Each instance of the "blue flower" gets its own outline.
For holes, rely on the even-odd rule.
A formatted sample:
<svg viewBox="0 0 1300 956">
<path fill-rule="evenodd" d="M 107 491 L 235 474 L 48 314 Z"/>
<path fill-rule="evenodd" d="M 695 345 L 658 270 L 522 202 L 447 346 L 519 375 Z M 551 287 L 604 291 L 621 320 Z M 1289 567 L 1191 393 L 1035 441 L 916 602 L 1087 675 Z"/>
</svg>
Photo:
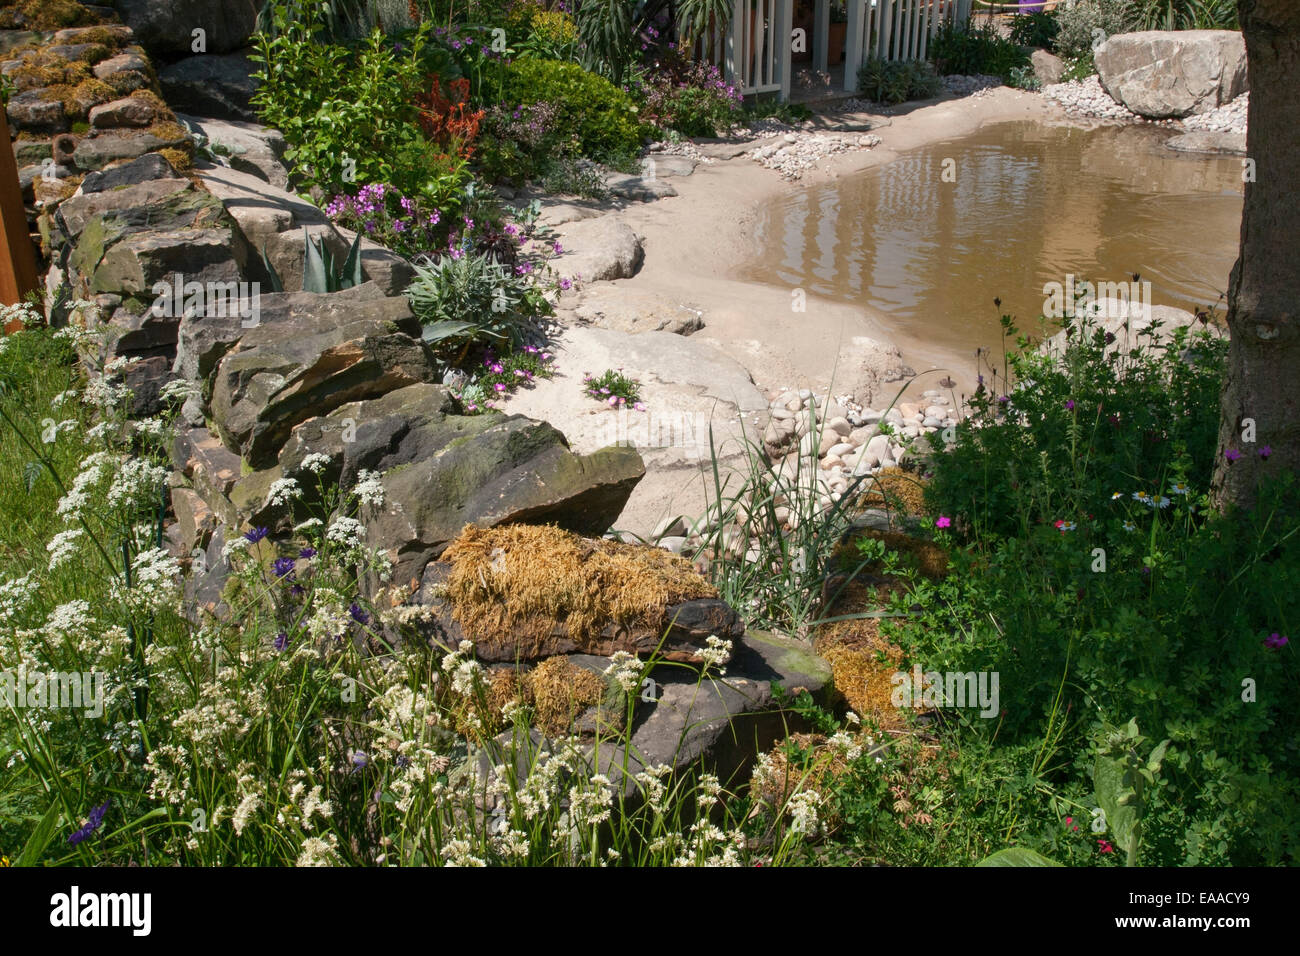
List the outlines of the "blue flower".
<svg viewBox="0 0 1300 956">
<path fill-rule="evenodd" d="M 283 578 L 291 576 L 294 572 L 295 568 L 295 559 L 288 557 L 280 557 L 273 562 L 272 569 L 277 578 Z"/>
<path fill-rule="evenodd" d="M 274 648 L 278 651 L 283 651 L 287 647 L 288 641 L 288 634 L 282 631 L 278 633 L 274 641 Z"/>
<path fill-rule="evenodd" d="M 349 607 L 349 612 L 354 621 L 360 624 L 365 625 L 369 623 L 370 619 L 370 615 L 355 602 Z"/>
<path fill-rule="evenodd" d="M 68 837 L 68 842 L 73 845 L 77 845 L 100 827 L 107 810 L 111 802 L 111 798 L 90 812 L 86 823 Z"/>
<path fill-rule="evenodd" d="M 266 538 L 270 530 L 266 527 L 256 527 L 244 533 L 243 537 L 251 543 L 255 544 Z"/>
</svg>

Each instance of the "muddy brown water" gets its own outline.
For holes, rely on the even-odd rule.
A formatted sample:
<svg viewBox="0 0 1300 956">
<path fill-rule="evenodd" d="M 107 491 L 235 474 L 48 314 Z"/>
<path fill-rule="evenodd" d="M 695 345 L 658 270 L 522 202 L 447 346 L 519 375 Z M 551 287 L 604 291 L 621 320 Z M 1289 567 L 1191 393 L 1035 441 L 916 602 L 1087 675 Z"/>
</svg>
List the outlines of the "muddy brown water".
<svg viewBox="0 0 1300 956">
<path fill-rule="evenodd" d="M 1045 283 L 1075 280 L 1129 282 L 1134 272 L 1150 283 L 1151 304 L 1193 309 L 1218 302 L 1238 252 L 1244 169 L 1240 158 L 1181 154 L 1164 146 L 1168 131 L 1135 127 L 1085 128 L 1014 121 L 986 127 L 971 135 L 911 151 L 890 162 L 831 184 L 798 190 L 762 208 L 758 218 L 760 255 L 744 272 L 743 278 L 859 305 L 877 315 L 907 354 L 909 342 L 924 343 L 926 354 L 973 369 L 975 347 L 1001 349 L 1000 313 L 1010 312 L 1024 329 L 1034 328 L 1043 309 Z"/>
</svg>

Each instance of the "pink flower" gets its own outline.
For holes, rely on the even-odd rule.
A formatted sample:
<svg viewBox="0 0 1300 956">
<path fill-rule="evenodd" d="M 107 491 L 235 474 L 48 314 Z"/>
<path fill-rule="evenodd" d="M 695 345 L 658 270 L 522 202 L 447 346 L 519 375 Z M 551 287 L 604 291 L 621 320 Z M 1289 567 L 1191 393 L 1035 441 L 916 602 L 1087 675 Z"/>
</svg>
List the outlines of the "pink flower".
<svg viewBox="0 0 1300 956">
<path fill-rule="evenodd" d="M 608 404 L 610 407 L 614 407 L 618 404 L 619 400 L 618 396 L 611 395 L 608 400 Z"/>
<path fill-rule="evenodd" d="M 935 520 L 935 526 L 941 529 L 945 529 L 951 526 L 951 518 L 941 515 Z"/>
<path fill-rule="evenodd" d="M 493 387 L 498 394 L 506 392 L 506 387 L 504 383 L 496 383 Z"/>
<path fill-rule="evenodd" d="M 642 412 L 646 411 L 646 405 L 642 402 L 638 401 L 633 406 L 635 410 Z"/>
</svg>

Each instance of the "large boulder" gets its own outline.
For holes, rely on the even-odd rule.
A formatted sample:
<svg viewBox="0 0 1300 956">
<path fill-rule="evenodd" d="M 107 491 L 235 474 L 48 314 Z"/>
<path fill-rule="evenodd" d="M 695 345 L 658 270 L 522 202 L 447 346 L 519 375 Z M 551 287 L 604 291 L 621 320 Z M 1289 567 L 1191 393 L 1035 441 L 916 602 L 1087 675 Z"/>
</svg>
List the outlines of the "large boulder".
<svg viewBox="0 0 1300 956">
<path fill-rule="evenodd" d="M 551 265 L 561 277 L 584 282 L 631 278 L 640 269 L 644 256 L 641 240 L 623 220 L 612 216 L 604 216 L 599 218 L 587 219 L 566 224 L 562 231 L 561 254 Z"/>
<path fill-rule="evenodd" d="M 365 301 L 325 294 L 270 294 L 260 296 L 258 322 L 218 364 L 212 390 L 211 410 L 214 423 L 228 447 L 239 452 L 254 469 L 272 463 L 294 426 L 316 415 L 325 414 L 348 402 L 377 397 L 404 386 L 433 380 L 435 372 L 432 359 L 420 339 L 420 327 L 404 298 L 390 298 Z"/>
<path fill-rule="evenodd" d="M 189 126 L 191 130 L 206 138 L 210 146 L 223 154 L 232 169 L 258 178 L 279 190 L 287 190 L 289 186 L 288 170 L 282 161 L 288 145 L 279 131 L 255 123 L 236 120 L 216 119 L 177 112 L 177 119 Z"/>
<path fill-rule="evenodd" d="M 117 0 L 116 7 L 123 22 L 133 30 L 140 43 L 152 54 L 168 60 L 194 53 L 226 53 L 243 47 L 255 31 L 258 12 L 263 0 Z M 203 48 L 195 48 L 201 35 Z"/>
<path fill-rule="evenodd" d="M 255 67 L 246 54 L 235 53 L 223 55 L 200 55 L 186 58 L 159 70 L 158 77 L 164 97 L 170 106 L 177 111 L 225 120 L 254 121 L 257 117 L 250 103 L 256 85 L 252 77 Z"/>
<path fill-rule="evenodd" d="M 1247 90 L 1247 61 L 1243 36 L 1235 31 L 1190 30 L 1186 31 L 1148 31 L 1111 36 L 1097 49 L 1094 56 L 1101 83 L 1109 95 L 1134 113 L 1151 118 L 1178 118 L 1209 111 L 1229 102 Z"/>
<path fill-rule="evenodd" d="M 467 523 L 489 526 L 511 522 L 553 522 L 576 533 L 601 534 L 610 527 L 645 470 L 635 448 L 605 448 L 584 456 L 573 453 L 563 435 L 551 425 L 516 415 L 465 415 L 444 386 L 419 384 L 389 392 L 381 397 L 342 405 L 299 423 L 278 455 L 280 474 L 296 475 L 307 455 L 325 455 L 330 460 L 321 477 L 349 488 L 361 469 L 383 472 L 386 506 L 368 518 L 368 541 L 388 547 L 398 581 L 418 580 L 428 562 L 438 556 Z"/>
</svg>

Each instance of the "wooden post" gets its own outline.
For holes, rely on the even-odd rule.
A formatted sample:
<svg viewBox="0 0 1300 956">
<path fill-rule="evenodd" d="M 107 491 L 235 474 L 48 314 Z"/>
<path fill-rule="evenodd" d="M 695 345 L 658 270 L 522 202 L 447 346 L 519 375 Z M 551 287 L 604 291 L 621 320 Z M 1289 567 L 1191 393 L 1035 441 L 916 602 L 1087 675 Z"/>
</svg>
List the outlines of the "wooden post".
<svg viewBox="0 0 1300 956">
<path fill-rule="evenodd" d="M 0 232 L 0 301 L 7 305 L 18 304 L 29 293 L 38 287 L 37 264 L 28 229 L 19 182 L 15 155 L 11 145 L 7 117 L 4 110 L 0 108 L 0 213 L 4 225 Z M 16 322 L 3 330 L 6 334 L 22 327 Z"/>
</svg>

